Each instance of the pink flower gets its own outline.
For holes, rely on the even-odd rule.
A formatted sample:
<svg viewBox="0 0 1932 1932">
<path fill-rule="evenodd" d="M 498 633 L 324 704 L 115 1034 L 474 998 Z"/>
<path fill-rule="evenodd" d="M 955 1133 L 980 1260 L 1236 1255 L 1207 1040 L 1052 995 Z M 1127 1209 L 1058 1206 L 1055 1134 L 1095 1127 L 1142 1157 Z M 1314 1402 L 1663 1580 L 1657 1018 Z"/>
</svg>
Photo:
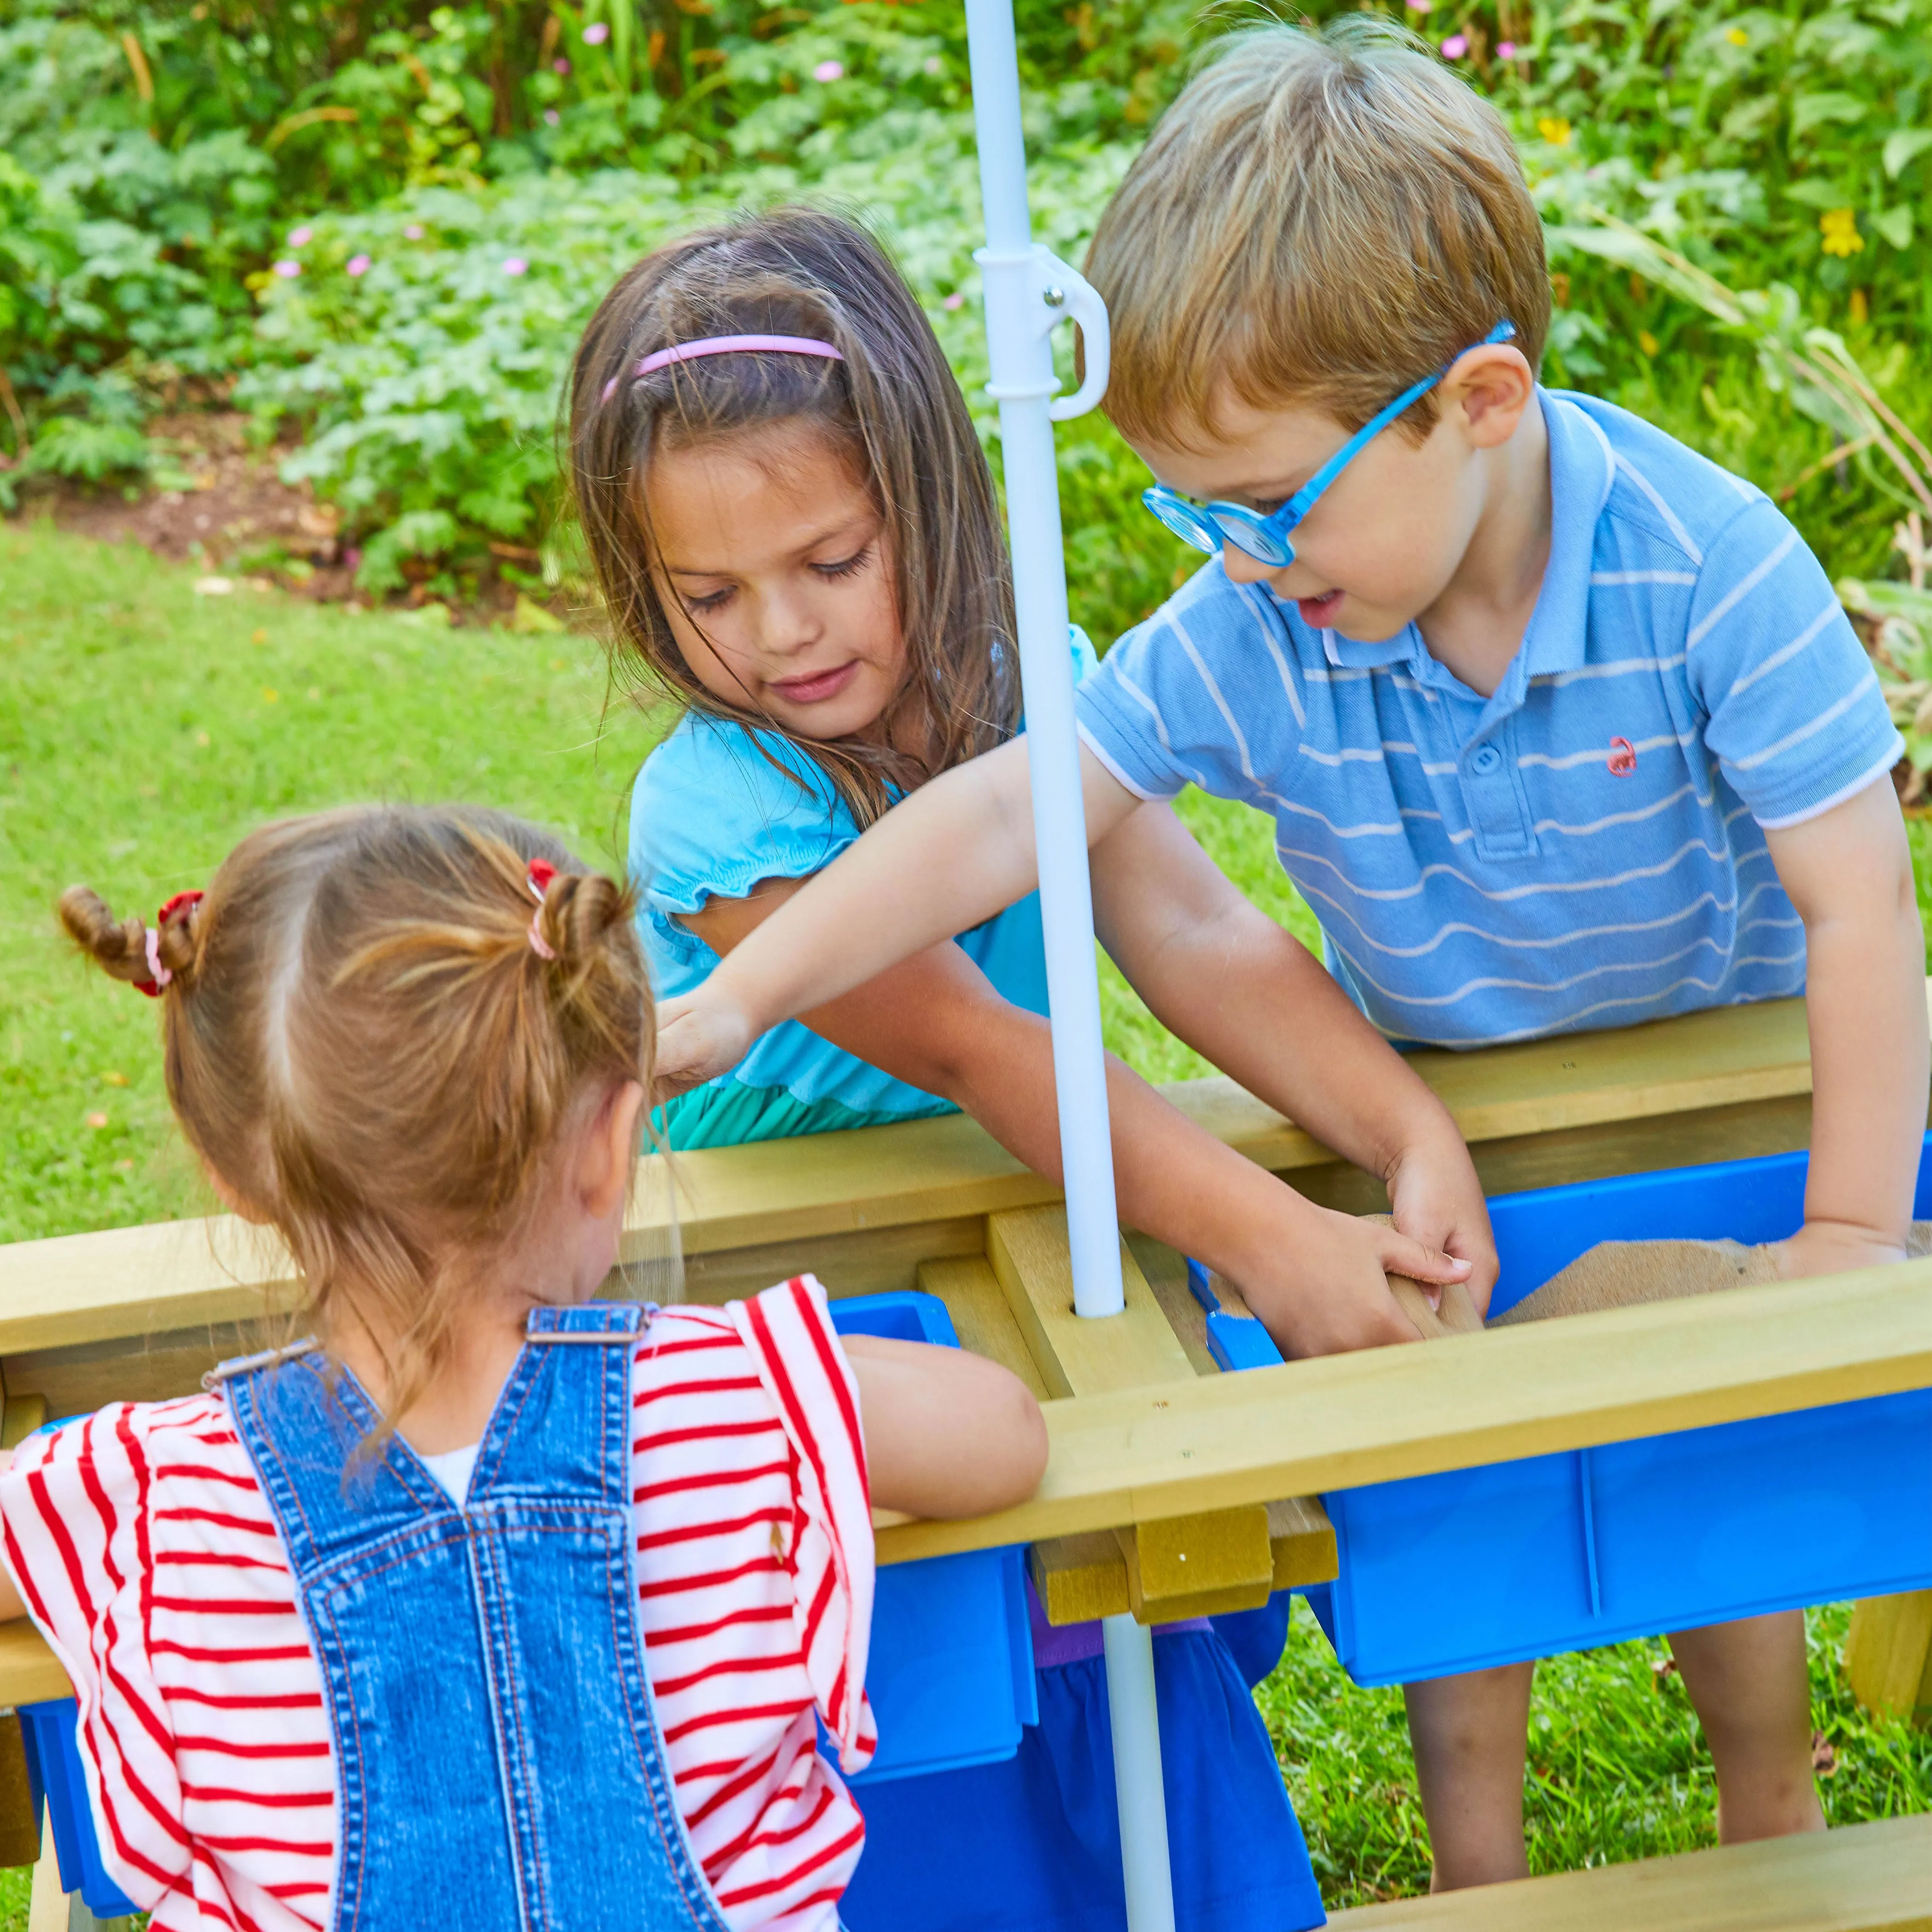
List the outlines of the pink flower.
<svg viewBox="0 0 1932 1932">
<path fill-rule="evenodd" d="M 831 83 L 843 77 L 845 70 L 842 62 L 834 59 L 828 59 L 818 63 L 812 71 L 814 80 L 822 83 Z"/>
<path fill-rule="evenodd" d="M 291 279 L 298 276 L 302 272 L 301 264 L 296 260 L 286 259 L 274 263 L 273 272 L 277 276 L 286 279 Z"/>
<path fill-rule="evenodd" d="M 521 276 L 527 272 L 528 264 L 525 258 L 513 256 L 505 260 L 502 265 L 502 272 L 507 275 L 515 277 Z"/>
<path fill-rule="evenodd" d="M 412 224 L 405 227 L 404 232 L 406 238 L 413 241 L 420 241 L 424 238 L 424 229 L 419 224 Z"/>
<path fill-rule="evenodd" d="M 346 265 L 346 272 L 352 278 L 358 278 L 365 274 L 371 265 L 371 258 L 366 254 L 358 254 L 351 258 Z"/>
<path fill-rule="evenodd" d="M 560 75 L 567 75 L 572 71 L 571 63 L 567 57 L 558 56 L 553 62 L 554 70 Z"/>
<path fill-rule="evenodd" d="M 1468 44 L 1466 35 L 1459 33 L 1448 37 L 1440 44 L 1440 50 L 1445 59 L 1460 60 L 1468 52 Z"/>
<path fill-rule="evenodd" d="M 292 248 L 301 248 L 308 244 L 313 238 L 313 230 L 305 224 L 294 229 L 288 236 L 288 245 Z"/>
<path fill-rule="evenodd" d="M 1496 50 L 1498 58 L 1505 60 L 1511 60 L 1516 57 L 1517 52 L 1516 46 L 1513 41 L 1504 40 L 1498 44 Z"/>
<path fill-rule="evenodd" d="M 594 46 L 602 45 L 609 37 L 610 29 L 608 24 L 602 21 L 593 22 L 584 29 L 583 39 L 586 44 Z"/>
<path fill-rule="evenodd" d="M 547 124 L 553 128 L 560 124 L 560 115 L 557 110 L 553 108 L 545 110 L 543 118 Z"/>
<path fill-rule="evenodd" d="M 1432 0 L 1406 0 L 1408 10 L 1419 14 L 1426 15 L 1432 10 Z"/>
<path fill-rule="evenodd" d="M 943 307 L 950 311 L 956 311 L 963 307 L 964 300 L 964 295 L 957 291 L 946 295 L 943 300 Z"/>
</svg>

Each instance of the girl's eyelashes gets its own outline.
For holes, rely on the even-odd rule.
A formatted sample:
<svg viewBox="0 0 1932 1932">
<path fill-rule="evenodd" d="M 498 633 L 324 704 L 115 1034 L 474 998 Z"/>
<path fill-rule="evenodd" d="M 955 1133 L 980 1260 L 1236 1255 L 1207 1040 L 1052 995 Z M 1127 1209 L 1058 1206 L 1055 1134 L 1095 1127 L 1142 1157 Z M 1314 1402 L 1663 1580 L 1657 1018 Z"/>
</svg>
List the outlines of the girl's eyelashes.
<svg viewBox="0 0 1932 1932">
<path fill-rule="evenodd" d="M 815 564 L 812 566 L 816 573 L 825 578 L 839 578 L 855 574 L 866 567 L 872 560 L 872 545 L 868 544 L 846 558 L 836 562 Z"/>
<path fill-rule="evenodd" d="M 686 596 L 682 599 L 687 611 L 695 613 L 710 613 L 722 608 L 733 594 L 733 587 L 728 586 L 703 596 Z"/>
</svg>

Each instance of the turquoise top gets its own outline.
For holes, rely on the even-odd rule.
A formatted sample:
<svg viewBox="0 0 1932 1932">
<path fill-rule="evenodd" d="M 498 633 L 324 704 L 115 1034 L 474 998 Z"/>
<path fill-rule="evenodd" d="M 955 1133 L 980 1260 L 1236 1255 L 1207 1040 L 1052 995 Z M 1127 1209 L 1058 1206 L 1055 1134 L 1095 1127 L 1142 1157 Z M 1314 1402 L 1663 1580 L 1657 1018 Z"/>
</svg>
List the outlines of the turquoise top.
<svg viewBox="0 0 1932 1932">
<path fill-rule="evenodd" d="M 691 991 L 709 977 L 718 956 L 678 917 L 698 911 L 712 898 L 742 898 L 763 880 L 803 878 L 822 870 L 860 835 L 855 820 L 824 772 L 791 739 L 688 712 L 645 762 L 634 788 L 629 838 L 629 867 L 642 892 L 638 923 L 656 994 L 660 1000 Z M 793 1021 L 762 1035 L 735 1069 L 671 1102 L 663 1111 L 662 1125 L 678 1150 L 780 1138 L 951 1112 L 954 1104 L 896 1078 Z M 1048 1010 L 1038 896 L 1030 895 L 956 940 L 1004 1000 L 1044 1016 Z M 1076 681 L 1095 667 L 1092 646 L 1077 628 L 1072 634 Z"/>
</svg>

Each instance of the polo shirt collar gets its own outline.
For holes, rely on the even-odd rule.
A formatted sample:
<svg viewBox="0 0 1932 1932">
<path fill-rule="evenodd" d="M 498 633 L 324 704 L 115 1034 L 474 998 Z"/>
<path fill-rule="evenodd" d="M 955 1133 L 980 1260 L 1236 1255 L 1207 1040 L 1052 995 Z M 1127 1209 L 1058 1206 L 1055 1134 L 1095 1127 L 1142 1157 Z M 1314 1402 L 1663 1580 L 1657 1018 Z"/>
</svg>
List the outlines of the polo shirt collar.
<svg viewBox="0 0 1932 1932">
<path fill-rule="evenodd" d="M 1540 387 L 1537 392 L 1546 424 L 1552 497 L 1550 556 L 1525 638 L 1490 705 L 1510 710 L 1521 705 L 1528 679 L 1577 668 L 1586 661 L 1588 598 L 1596 524 L 1609 499 L 1612 476 L 1612 457 L 1604 434 L 1580 408 Z M 1384 642 L 1366 643 L 1348 638 L 1331 629 L 1320 633 L 1326 660 L 1336 668 L 1371 669 L 1406 664 L 1423 682 L 1433 683 L 1449 676 L 1430 656 L 1418 628 L 1412 624 Z"/>
</svg>

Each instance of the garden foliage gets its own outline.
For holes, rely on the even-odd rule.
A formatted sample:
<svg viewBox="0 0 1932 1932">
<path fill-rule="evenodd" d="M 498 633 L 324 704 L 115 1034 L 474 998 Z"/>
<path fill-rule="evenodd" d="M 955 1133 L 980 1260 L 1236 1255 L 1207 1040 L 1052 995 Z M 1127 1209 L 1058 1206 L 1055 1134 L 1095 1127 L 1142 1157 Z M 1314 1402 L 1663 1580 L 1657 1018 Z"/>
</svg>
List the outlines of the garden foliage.
<svg viewBox="0 0 1932 1932">
<path fill-rule="evenodd" d="M 142 422 L 164 404 L 230 396 L 291 449 L 286 470 L 339 505 L 370 592 L 416 579 L 450 595 L 495 554 L 545 552 L 552 581 L 569 568 L 568 531 L 558 530 L 554 434 L 559 379 L 579 322 L 619 267 L 669 232 L 738 206 L 800 196 L 836 200 L 880 226 L 932 311 L 992 443 L 972 255 L 978 224 L 962 9 L 956 0 L 509 0 L 448 7 L 394 0 L 6 0 L 0 6 L 0 356 L 11 465 L 105 478 L 153 464 Z M 1920 498 L 1870 429 L 1876 407 L 1904 426 L 1932 426 L 1932 382 L 1916 348 L 1932 320 L 1932 236 L 1922 213 L 1932 160 L 1932 0 L 1796 0 L 1742 10 L 1715 0 L 1403 0 L 1396 10 L 1510 118 L 1548 224 L 1558 305 L 1547 373 L 1633 406 L 1784 496 L 1834 572 L 1865 582 L 1895 574 L 1892 527 Z M 1181 0 L 1018 0 L 1038 227 L 1076 258 L 1099 208 L 1198 50 L 1244 16 Z M 1165 593 L 1184 556 L 1134 519 L 1139 467 L 1101 423 L 1090 421 L 1062 438 L 1070 568 L 1082 616 L 1110 635 Z M 1862 395 L 1849 424 L 1842 400 L 1796 371 L 1792 358 L 1826 358 Z"/>
</svg>

